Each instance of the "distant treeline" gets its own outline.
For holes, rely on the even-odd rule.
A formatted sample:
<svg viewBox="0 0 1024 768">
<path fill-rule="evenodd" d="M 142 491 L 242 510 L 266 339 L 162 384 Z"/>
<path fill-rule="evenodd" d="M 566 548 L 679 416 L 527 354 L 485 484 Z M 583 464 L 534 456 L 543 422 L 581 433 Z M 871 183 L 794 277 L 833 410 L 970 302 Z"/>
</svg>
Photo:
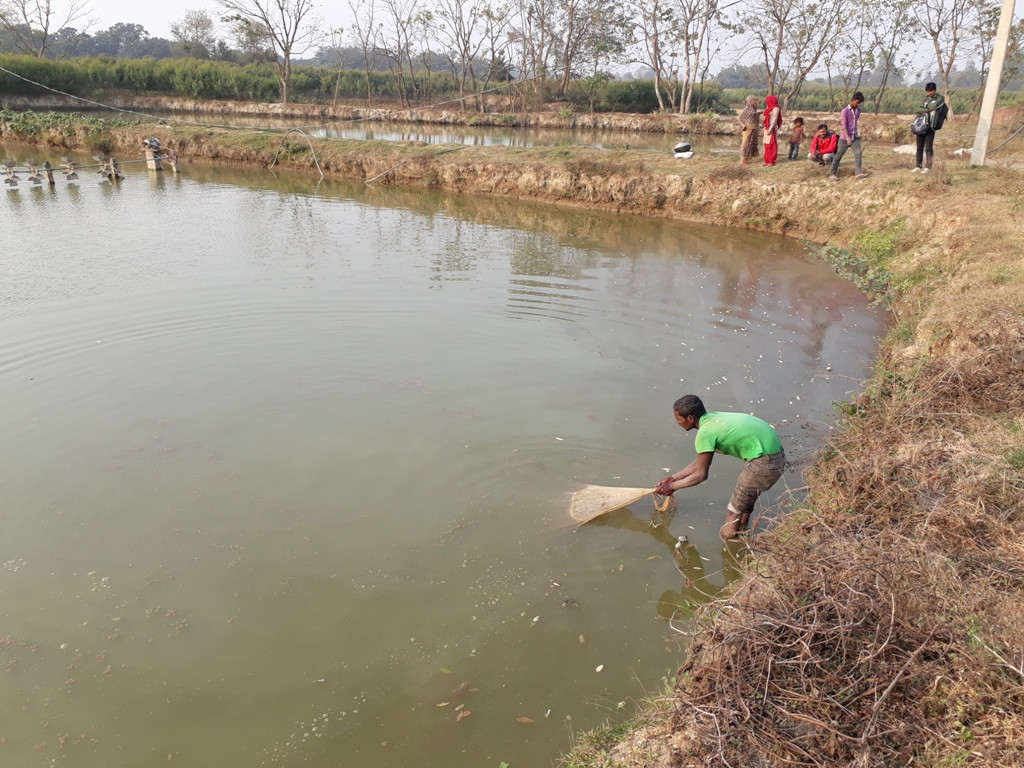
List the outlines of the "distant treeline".
<svg viewBox="0 0 1024 768">
<path fill-rule="evenodd" d="M 109 57 L 51 60 L 21 55 L 0 55 L 0 94 L 42 96 L 56 91 L 101 102 L 106 91 L 123 91 L 183 98 L 275 102 L 280 91 L 273 64 L 241 64 L 197 59 L 129 59 Z M 449 72 L 429 72 L 403 83 L 387 72 L 296 66 L 290 87 L 294 102 L 325 103 L 355 99 L 387 103 L 400 100 L 423 107 L 447 101 L 446 108 L 458 108 L 459 80 Z M 652 81 L 618 80 L 605 77 L 575 79 L 560 100 L 568 110 L 629 112 L 647 114 L 659 110 Z M 740 108 L 747 93 L 762 95 L 755 89 L 724 89 L 713 79 L 697 86 L 695 112 L 731 113 Z M 845 104 L 850 94 L 841 88 L 809 83 L 786 112 L 834 112 Z M 554 98 L 554 86 L 531 84 L 528 90 L 514 80 L 492 84 L 493 93 L 508 98 L 509 110 L 534 106 Z M 872 88 L 864 88 L 870 110 L 895 113 L 913 113 L 923 99 L 920 88 L 888 87 L 880 105 L 873 104 Z M 956 114 L 974 110 L 979 93 L 978 89 L 963 89 L 953 93 L 951 107 Z M 1024 105 L 1024 93 L 1003 93 L 1000 105 Z M 476 107 L 475 98 L 463 101 L 468 110 Z M 398 88 L 405 87 L 404 100 Z"/>
</svg>

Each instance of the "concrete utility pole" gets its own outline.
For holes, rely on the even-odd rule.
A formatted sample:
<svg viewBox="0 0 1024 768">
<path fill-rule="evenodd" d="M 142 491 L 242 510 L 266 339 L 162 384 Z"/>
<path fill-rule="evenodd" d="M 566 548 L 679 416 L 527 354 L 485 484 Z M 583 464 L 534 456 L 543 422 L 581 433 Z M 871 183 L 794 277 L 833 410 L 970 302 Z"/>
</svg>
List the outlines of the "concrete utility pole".
<svg viewBox="0 0 1024 768">
<path fill-rule="evenodd" d="M 1000 19 L 997 30 L 992 59 L 988 75 L 970 162 L 972 166 L 980 166 L 984 165 L 995 106 L 1000 87 L 1006 51 L 1015 8 L 1015 0 L 1003 0 Z"/>
</svg>

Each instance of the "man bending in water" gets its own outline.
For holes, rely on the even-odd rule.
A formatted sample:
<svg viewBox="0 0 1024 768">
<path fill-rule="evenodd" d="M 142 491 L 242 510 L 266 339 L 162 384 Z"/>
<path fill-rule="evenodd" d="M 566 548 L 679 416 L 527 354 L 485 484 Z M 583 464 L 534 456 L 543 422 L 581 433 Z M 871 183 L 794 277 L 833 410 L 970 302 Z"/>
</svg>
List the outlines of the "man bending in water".
<svg viewBox="0 0 1024 768">
<path fill-rule="evenodd" d="M 698 457 L 687 466 L 662 480 L 655 491 L 662 495 L 671 495 L 677 490 L 698 485 L 708 478 L 711 463 L 716 451 L 744 460 L 744 467 L 738 479 L 729 503 L 725 522 L 720 531 L 722 539 L 733 539 L 746 529 L 757 498 L 775 484 L 782 475 L 786 462 L 781 442 L 775 429 L 763 420 L 748 414 L 725 412 L 708 412 L 697 395 L 686 395 L 675 402 L 673 408 L 677 424 L 685 430 L 699 430 L 694 443 Z"/>
</svg>

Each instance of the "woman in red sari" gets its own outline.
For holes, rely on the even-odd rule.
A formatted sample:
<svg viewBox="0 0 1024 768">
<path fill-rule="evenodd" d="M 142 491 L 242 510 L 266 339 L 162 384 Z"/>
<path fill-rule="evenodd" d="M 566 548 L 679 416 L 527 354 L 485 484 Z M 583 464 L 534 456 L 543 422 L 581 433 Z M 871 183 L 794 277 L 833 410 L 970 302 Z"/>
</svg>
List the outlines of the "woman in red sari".
<svg viewBox="0 0 1024 768">
<path fill-rule="evenodd" d="M 782 124 L 782 114 L 777 97 L 770 95 L 766 97 L 766 107 L 763 114 L 764 136 L 764 165 L 771 166 L 776 164 L 778 152 L 778 144 L 777 135 L 778 129 Z"/>
</svg>

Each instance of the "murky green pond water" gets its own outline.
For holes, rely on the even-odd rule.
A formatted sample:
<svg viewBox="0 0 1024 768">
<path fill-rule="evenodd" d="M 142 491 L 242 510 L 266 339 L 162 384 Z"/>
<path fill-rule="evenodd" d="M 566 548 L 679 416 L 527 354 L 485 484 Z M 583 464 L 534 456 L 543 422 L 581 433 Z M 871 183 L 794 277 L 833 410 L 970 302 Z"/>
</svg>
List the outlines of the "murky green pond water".
<svg viewBox="0 0 1024 768">
<path fill-rule="evenodd" d="M 726 583 L 717 531 L 739 465 L 720 457 L 709 482 L 679 496 L 679 512 L 668 529 L 650 528 L 646 502 L 579 530 L 568 526 L 567 495 L 581 483 L 650 485 L 693 458 L 693 438 L 675 427 L 670 405 L 681 393 L 698 392 L 713 408 L 752 410 L 779 426 L 792 459 L 801 457 L 827 432 L 831 401 L 845 397 L 867 370 L 882 321 L 856 292 L 784 239 L 656 221 L 590 215 L 500 200 L 477 200 L 186 164 L 180 179 L 131 165 L 118 186 L 85 172 L 76 185 L 6 187 L 0 193 L 0 511 L 0 763 L 13 766 L 358 766 L 443 768 L 552 766 L 576 732 L 622 716 L 680 662 L 674 627 L 685 626 L 686 603 Z M 681 534 L 690 537 L 685 580 L 672 564 L 671 544 Z"/>
</svg>

